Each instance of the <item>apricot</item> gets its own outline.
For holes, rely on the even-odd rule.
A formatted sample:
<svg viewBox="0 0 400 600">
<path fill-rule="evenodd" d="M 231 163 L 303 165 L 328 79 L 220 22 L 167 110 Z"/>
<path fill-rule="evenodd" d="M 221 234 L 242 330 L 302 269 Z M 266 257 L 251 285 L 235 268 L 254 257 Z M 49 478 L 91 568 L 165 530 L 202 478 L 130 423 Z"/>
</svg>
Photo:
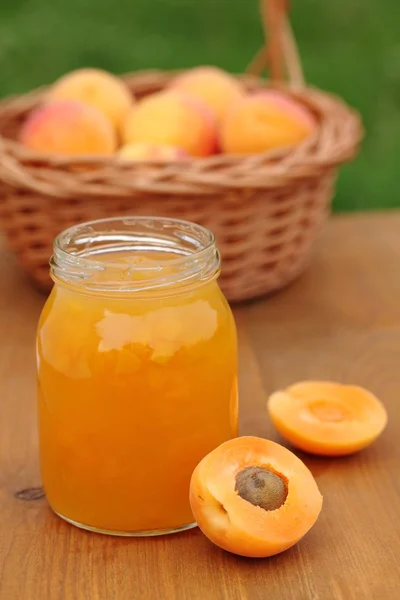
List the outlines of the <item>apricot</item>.
<svg viewBox="0 0 400 600">
<path fill-rule="evenodd" d="M 145 161 L 149 160 L 154 161 L 176 161 L 188 157 L 188 153 L 184 149 L 174 146 L 160 145 L 144 143 L 131 143 L 121 147 L 118 151 L 117 154 L 122 158 L 135 161 Z"/>
<path fill-rule="evenodd" d="M 231 75 L 219 68 L 211 66 L 201 66 L 189 70 L 176 77 L 171 83 L 171 88 L 185 92 L 201 100 L 214 112 L 218 122 L 221 122 L 225 116 L 229 108 L 244 96 L 244 90 L 240 83 Z"/>
<path fill-rule="evenodd" d="M 73 71 L 65 75 L 55 82 L 49 91 L 48 96 L 50 100 L 73 100 L 85 103 L 96 108 L 106 116 L 112 123 L 115 128 L 119 129 L 122 122 L 126 116 L 133 103 L 134 99 L 127 85 L 119 78 L 101 69 L 86 68 Z"/>
<path fill-rule="evenodd" d="M 217 134 L 215 120 L 210 110 L 198 100 L 177 92 L 160 92 L 145 98 L 135 105 L 128 114 L 123 127 L 122 134 L 125 144 L 132 143 L 144 143 L 175 146 L 182 148 L 189 154 L 193 156 L 208 156 L 216 151 L 217 143 Z"/>
<path fill-rule="evenodd" d="M 247 557 L 268 557 L 282 552 L 297 543 L 315 523 L 322 508 L 322 497 L 311 473 L 301 460 L 286 448 L 271 441 L 255 437 L 246 436 L 233 439 L 222 444 L 205 457 L 194 470 L 190 485 L 190 502 L 194 517 L 203 533 L 216 545 L 230 552 Z"/>
<path fill-rule="evenodd" d="M 21 127 L 19 138 L 24 145 L 34 151 L 50 153 L 61 155 L 108 155 L 114 152 L 116 147 L 116 137 L 113 127 L 103 114 L 93 107 L 73 101 L 59 101 L 46 104 L 34 110 L 28 117 Z"/>
<path fill-rule="evenodd" d="M 305 381 L 296 384 L 283 391 L 278 391 L 271 395 L 268 401 L 268 409 L 270 417 L 278 432 L 294 446 L 309 453 L 320 455 L 335 456 L 351 454 L 368 446 L 381 434 L 387 424 L 387 413 L 384 406 L 372 393 L 360 387 L 329 382 Z"/>
<path fill-rule="evenodd" d="M 234 105 L 223 121 L 221 127 L 221 147 L 224 152 L 230 154 L 256 154 L 283 147 L 298 144 L 310 135 L 316 126 L 315 120 L 309 111 L 294 100 L 280 92 L 273 90 L 264 90 L 248 95 Z"/>
</svg>

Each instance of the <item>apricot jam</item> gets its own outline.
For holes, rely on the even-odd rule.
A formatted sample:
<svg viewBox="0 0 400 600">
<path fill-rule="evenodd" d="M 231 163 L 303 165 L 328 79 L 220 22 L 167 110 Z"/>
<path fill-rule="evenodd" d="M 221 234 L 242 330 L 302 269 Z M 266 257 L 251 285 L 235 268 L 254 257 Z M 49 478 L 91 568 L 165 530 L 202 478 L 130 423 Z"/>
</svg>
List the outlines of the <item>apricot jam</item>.
<svg viewBox="0 0 400 600">
<path fill-rule="evenodd" d="M 237 436 L 237 346 L 235 325 L 230 309 L 217 283 L 220 263 L 212 234 L 204 228 L 187 222 L 154 218 L 130 218 L 98 221 L 77 226 L 62 233 L 55 241 L 51 272 L 55 284 L 42 313 L 38 329 L 37 353 L 40 461 L 43 483 L 50 506 L 60 517 L 82 528 L 119 535 L 155 535 L 188 528 L 194 525 L 189 502 L 190 477 L 197 463 L 220 443 Z"/>
</svg>

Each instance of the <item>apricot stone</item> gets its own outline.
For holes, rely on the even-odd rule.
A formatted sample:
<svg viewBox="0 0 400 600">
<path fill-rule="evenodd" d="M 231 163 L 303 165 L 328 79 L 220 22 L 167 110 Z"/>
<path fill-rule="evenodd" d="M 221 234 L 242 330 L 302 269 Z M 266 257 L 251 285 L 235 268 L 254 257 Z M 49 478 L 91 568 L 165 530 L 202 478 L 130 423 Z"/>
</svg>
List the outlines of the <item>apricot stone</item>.
<svg viewBox="0 0 400 600">
<path fill-rule="evenodd" d="M 127 116 L 123 129 L 123 139 L 125 144 L 132 143 L 146 143 L 160 145 L 176 146 L 182 148 L 191 156 L 207 156 L 215 152 L 217 147 L 217 134 L 215 120 L 212 113 L 199 101 L 183 94 L 176 92 L 160 92 L 144 98 L 133 107 Z"/>
<path fill-rule="evenodd" d="M 128 87 L 122 80 L 108 72 L 100 69 L 86 68 L 74 71 L 67 74 L 60 78 L 51 88 L 48 95 L 50 100 L 73 100 L 85 103 L 96 108 L 106 116 L 112 123 L 115 128 L 118 130 L 122 122 L 132 105 L 134 100 L 133 96 Z"/>
<path fill-rule="evenodd" d="M 277 554 L 289 548 L 299 541 L 315 523 L 322 507 L 322 498 L 312 474 L 300 459 L 287 449 L 271 441 L 255 437 L 246 436 L 237 438 L 224 443 L 207 455 L 198 465 L 192 475 L 190 487 L 190 501 L 193 515 L 203 533 L 216 545 L 230 552 L 247 557 L 265 557 Z"/>
<path fill-rule="evenodd" d="M 230 107 L 234 105 L 237 101 L 244 97 L 244 91 L 242 85 L 231 75 L 219 68 L 211 66 L 201 66 L 189 70 L 176 77 L 172 82 L 171 87 L 178 90 L 183 91 L 201 100 L 214 112 L 218 122 L 221 122 Z"/>
<path fill-rule="evenodd" d="M 287 495 L 287 482 L 279 475 L 265 467 L 247 467 L 238 473 L 236 477 L 236 484 L 235 489 L 240 497 L 246 500 L 255 506 L 259 506 L 265 510 L 276 510 L 285 502 Z"/>
<path fill-rule="evenodd" d="M 385 407 L 372 393 L 358 386 L 346 385 L 331 382 L 305 381 L 296 384 L 285 390 L 276 392 L 270 396 L 267 407 L 270 417 L 278 432 L 294 446 L 307 452 L 319 455 L 336 456 L 351 454 L 368 446 L 381 434 L 387 423 L 387 413 Z"/>
<path fill-rule="evenodd" d="M 93 107 L 74 101 L 58 101 L 46 104 L 34 110 L 28 117 L 21 127 L 19 139 L 28 148 L 35 151 L 60 155 L 110 155 L 116 150 L 116 136 L 113 127 L 103 114 Z"/>
<path fill-rule="evenodd" d="M 116 154 L 122 158 L 134 161 L 160 161 L 160 162 L 181 160 L 189 156 L 187 152 L 183 149 L 175 146 L 160 145 L 144 143 L 131 143 L 121 147 Z"/>
<path fill-rule="evenodd" d="M 288 96 L 274 90 L 263 90 L 247 96 L 233 106 L 221 124 L 221 149 L 228 154 L 240 154 L 244 155 L 262 153 L 275 149 L 298 144 L 310 135 L 316 126 L 315 119 L 307 109 Z"/>
</svg>

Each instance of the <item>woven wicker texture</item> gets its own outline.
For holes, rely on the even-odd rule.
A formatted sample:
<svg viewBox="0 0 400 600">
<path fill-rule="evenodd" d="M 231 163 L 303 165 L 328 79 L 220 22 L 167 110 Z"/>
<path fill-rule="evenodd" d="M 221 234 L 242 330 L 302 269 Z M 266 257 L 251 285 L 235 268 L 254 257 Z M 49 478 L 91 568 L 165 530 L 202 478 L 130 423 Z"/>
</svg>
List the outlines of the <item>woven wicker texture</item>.
<svg viewBox="0 0 400 600">
<path fill-rule="evenodd" d="M 304 85 L 295 45 L 283 8 L 283 0 L 262 0 L 262 17 L 271 32 L 269 42 L 252 63 L 251 70 L 256 74 L 268 60 L 273 78 L 268 84 L 284 90 L 313 112 L 319 123 L 316 133 L 298 146 L 255 156 L 213 156 L 209 158 L 167 163 L 128 163 L 116 158 L 75 158 L 40 155 L 29 151 L 15 140 L 21 124 L 29 112 L 42 101 L 44 89 L 0 103 L 0 220 L 10 246 L 29 277 L 44 291 L 51 288 L 47 267 L 54 237 L 63 229 L 77 223 L 110 216 L 143 215 L 183 218 L 207 226 L 214 232 L 222 257 L 221 285 L 230 302 L 253 298 L 284 286 L 295 278 L 306 266 L 316 237 L 329 211 L 337 168 L 354 157 L 363 134 L 358 114 L 336 97 Z M 126 81 L 137 98 L 164 88 L 175 74 L 149 70 L 126 76 Z M 245 86 L 251 90 L 266 85 L 258 76 L 241 76 Z M 291 84 L 281 84 L 284 68 Z"/>
</svg>

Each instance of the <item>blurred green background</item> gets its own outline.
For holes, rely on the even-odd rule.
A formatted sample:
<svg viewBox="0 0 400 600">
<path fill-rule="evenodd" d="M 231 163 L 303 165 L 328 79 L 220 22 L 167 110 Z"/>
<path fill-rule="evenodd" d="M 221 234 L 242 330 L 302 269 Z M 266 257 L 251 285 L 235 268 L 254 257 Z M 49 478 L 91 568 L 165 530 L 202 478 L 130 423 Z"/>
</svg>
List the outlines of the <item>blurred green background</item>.
<svg viewBox="0 0 400 600">
<path fill-rule="evenodd" d="M 0 0 L 0 50 L 1 96 L 23 92 L 52 81 L 65 72 L 81 66 L 98 66 L 117 73 L 143 68 L 165 68 L 188 67 L 199 64 L 215 64 L 233 71 L 242 71 L 262 42 L 262 37 L 257 0 L 101 0 Z M 352 210 L 399 206 L 397 179 L 399 170 L 400 138 L 400 2 L 396 0 L 343 0 L 293 0 L 292 21 L 299 44 L 308 81 L 324 89 L 334 91 L 361 111 L 367 132 L 361 155 L 356 162 L 342 169 L 335 204 L 335 210 Z"/>
</svg>

